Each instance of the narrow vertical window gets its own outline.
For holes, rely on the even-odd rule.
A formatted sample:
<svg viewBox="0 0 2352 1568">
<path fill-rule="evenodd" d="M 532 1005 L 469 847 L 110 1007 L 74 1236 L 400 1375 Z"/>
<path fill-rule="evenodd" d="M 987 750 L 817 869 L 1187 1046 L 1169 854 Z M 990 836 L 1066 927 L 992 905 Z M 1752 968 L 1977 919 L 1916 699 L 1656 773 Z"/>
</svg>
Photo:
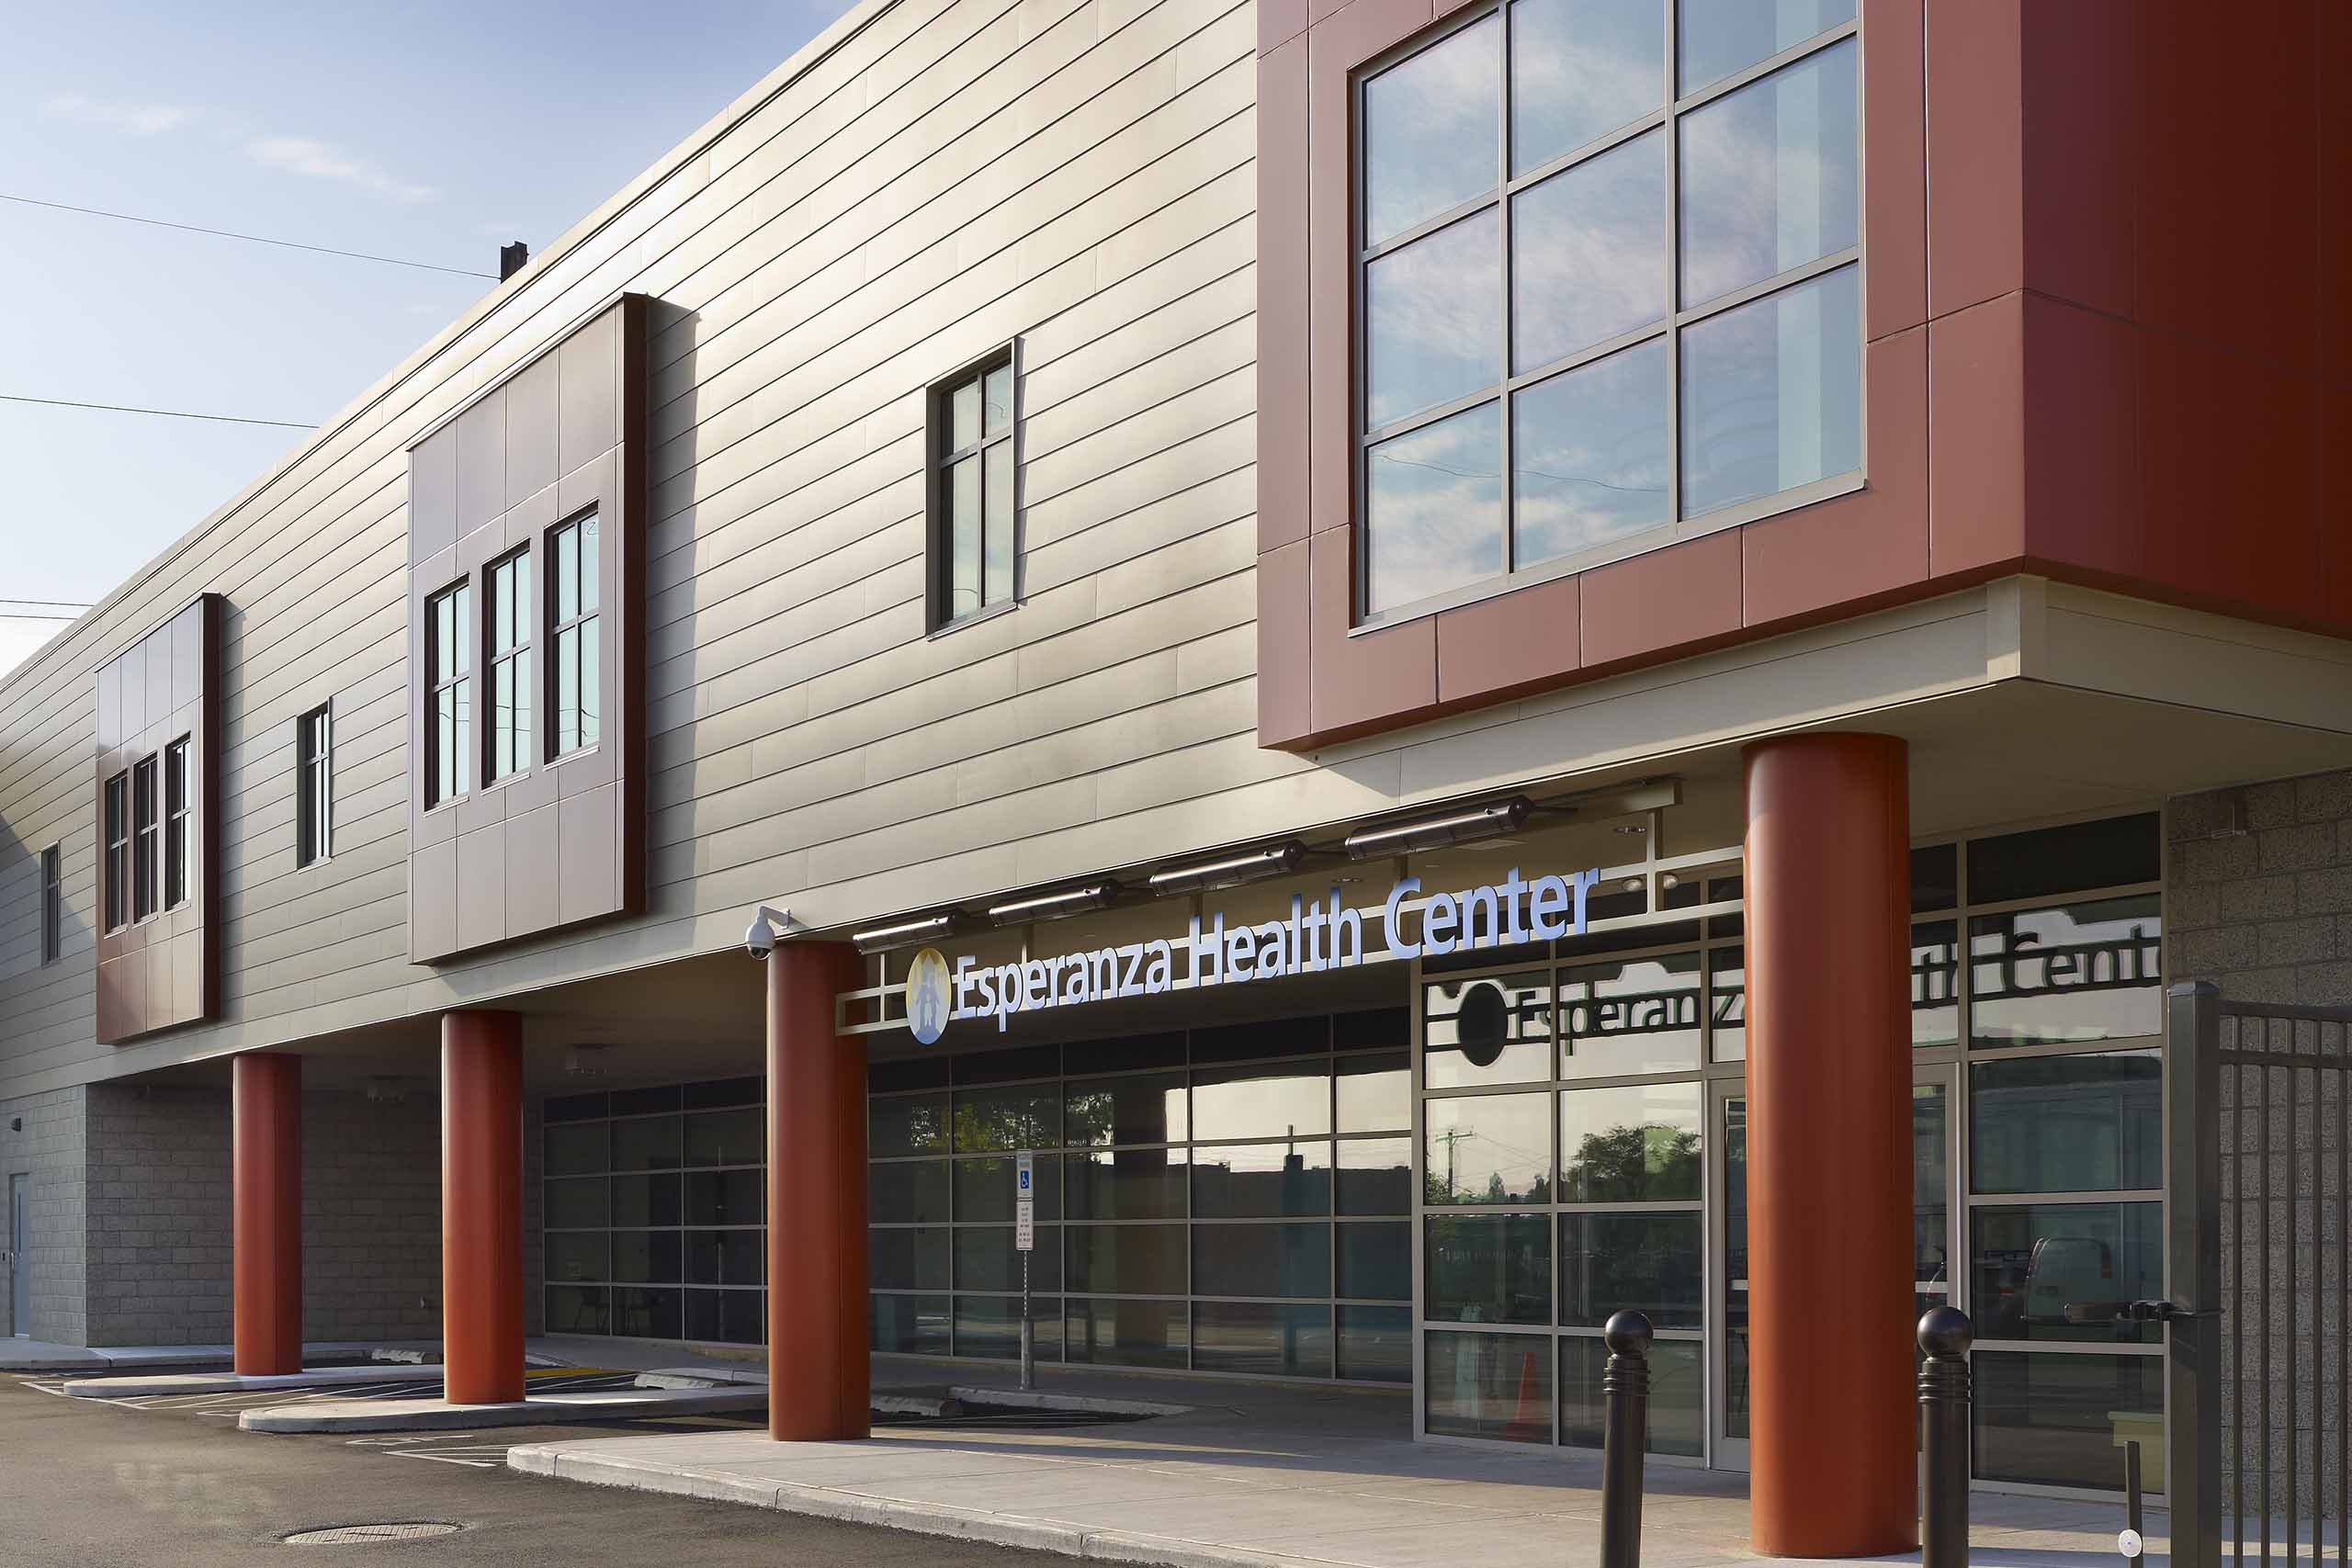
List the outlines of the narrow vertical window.
<svg viewBox="0 0 2352 1568">
<path fill-rule="evenodd" d="M 133 919 L 141 921 L 153 914 L 157 907 L 157 868 L 160 829 L 157 807 L 157 759 L 152 755 L 139 761 L 132 770 L 132 792 L 134 815 L 133 865 Z"/>
<path fill-rule="evenodd" d="M 61 847 L 53 844 L 43 851 L 41 856 L 42 961 L 44 964 L 57 961 L 62 954 L 62 918 Z"/>
<path fill-rule="evenodd" d="M 486 782 L 494 783 L 527 767 L 531 760 L 532 679 L 530 596 L 531 551 L 526 546 L 490 567 L 488 576 L 489 674 L 491 686 L 490 744 Z"/>
<path fill-rule="evenodd" d="M 431 706 L 427 725 L 427 807 L 434 807 L 466 793 L 470 788 L 472 745 L 470 659 L 472 640 L 470 585 L 461 581 L 428 601 L 426 615 L 428 677 Z"/>
<path fill-rule="evenodd" d="M 105 859 L 103 881 L 104 925 L 110 931 L 126 924 L 126 896 L 130 882 L 130 821 L 128 805 L 129 774 L 118 773 L 107 782 L 105 792 Z"/>
<path fill-rule="evenodd" d="M 188 860 L 191 848 L 190 820 L 189 739 L 184 737 L 167 746 L 164 759 L 164 908 L 176 908 L 188 897 Z"/>
<path fill-rule="evenodd" d="M 1010 350 L 991 361 L 934 389 L 933 402 L 933 445 L 939 456 L 934 481 L 934 567 L 937 621 L 944 625 L 1014 600 L 1016 578 L 1014 509 L 1014 376 Z"/>
<path fill-rule="evenodd" d="M 322 705 L 302 716 L 297 722 L 298 864 L 307 865 L 325 858 L 331 852 L 332 818 L 331 726 L 330 706 Z"/>
<path fill-rule="evenodd" d="M 596 744 L 600 730 L 600 696 L 598 522 L 593 513 L 556 529 L 550 538 L 553 579 L 549 613 L 554 706 L 551 757 L 559 758 Z"/>
</svg>

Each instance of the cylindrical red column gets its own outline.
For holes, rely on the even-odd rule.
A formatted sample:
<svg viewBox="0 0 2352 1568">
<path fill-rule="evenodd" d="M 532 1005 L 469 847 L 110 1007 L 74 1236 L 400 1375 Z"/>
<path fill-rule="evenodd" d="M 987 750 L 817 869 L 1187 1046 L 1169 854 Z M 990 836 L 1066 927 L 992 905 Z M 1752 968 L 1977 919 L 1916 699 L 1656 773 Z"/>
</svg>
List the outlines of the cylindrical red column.
<svg viewBox="0 0 2352 1568">
<path fill-rule="evenodd" d="M 770 1434 L 778 1441 L 861 1438 L 869 1434 L 869 1397 L 865 1050 L 858 1037 L 835 1033 L 834 997 L 862 984 L 855 950 L 839 943 L 785 942 L 766 960 L 767 1251 Z"/>
<path fill-rule="evenodd" d="M 1767 1555 L 1840 1558 L 1901 1551 L 1917 1545 L 1909 1089 L 1907 764 L 1905 742 L 1883 735 L 1821 734 L 1760 742 L 1746 750 L 1747 1140 L 1752 1549 Z"/>
<path fill-rule="evenodd" d="M 460 1010 L 442 1015 L 442 1164 L 444 1347 L 447 1400 L 459 1404 L 511 1403 L 525 1397 L 522 1251 L 521 1018 L 510 1011 Z"/>
<path fill-rule="evenodd" d="M 232 1303 L 233 1368 L 242 1376 L 285 1375 L 302 1371 L 302 1312 L 300 1057 L 290 1055 L 249 1052 L 232 1061 Z"/>
</svg>

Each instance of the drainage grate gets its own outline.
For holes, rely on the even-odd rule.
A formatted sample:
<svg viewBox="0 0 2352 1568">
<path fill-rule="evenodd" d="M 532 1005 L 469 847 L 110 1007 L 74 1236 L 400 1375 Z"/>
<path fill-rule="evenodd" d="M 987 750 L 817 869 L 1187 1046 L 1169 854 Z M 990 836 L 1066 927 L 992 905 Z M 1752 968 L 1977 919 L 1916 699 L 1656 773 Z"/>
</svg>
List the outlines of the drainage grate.
<svg viewBox="0 0 2352 1568">
<path fill-rule="evenodd" d="M 282 1538 L 286 1545 L 322 1545 L 413 1540 L 443 1536 L 463 1530 L 463 1525 L 435 1521 L 411 1521 L 351 1525 L 300 1531 Z"/>
</svg>

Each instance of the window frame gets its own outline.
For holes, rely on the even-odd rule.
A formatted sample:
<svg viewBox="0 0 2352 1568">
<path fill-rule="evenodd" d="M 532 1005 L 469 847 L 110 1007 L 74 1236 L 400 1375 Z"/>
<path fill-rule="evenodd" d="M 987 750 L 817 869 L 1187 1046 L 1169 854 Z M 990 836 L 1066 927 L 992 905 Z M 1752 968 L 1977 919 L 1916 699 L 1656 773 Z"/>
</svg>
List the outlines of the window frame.
<svg viewBox="0 0 2352 1568">
<path fill-rule="evenodd" d="M 597 630 L 597 657 L 592 661 L 576 657 L 586 634 L 575 637 L 572 642 L 574 673 L 580 683 L 582 715 L 588 712 L 586 694 L 593 689 L 601 696 L 605 573 L 601 558 L 605 537 L 598 507 L 591 504 L 546 530 L 547 562 L 545 570 L 543 631 L 548 659 L 542 661 L 548 720 L 534 761 L 550 765 L 597 750 L 601 743 L 605 716 L 599 708 L 595 715 L 596 735 L 585 736 L 586 723 L 582 723 L 582 737 L 567 749 L 562 745 L 560 680 L 565 660 L 565 636 L 594 625 Z M 583 564 L 593 556 L 597 564 L 594 602 L 568 619 L 561 617 L 559 583 L 566 539 L 578 538 L 590 524 L 597 525 L 595 550 L 579 552 Z"/>
<path fill-rule="evenodd" d="M 333 811 L 332 788 L 332 705 L 328 702 L 304 713 L 296 720 L 296 769 L 297 866 L 309 866 L 332 858 Z"/>
<path fill-rule="evenodd" d="M 925 389 L 926 457 L 925 481 L 927 636 L 937 637 L 1019 608 L 1025 599 L 1024 545 L 1021 434 L 1023 367 L 1020 339 L 1016 336 L 969 360 Z M 956 463 L 975 458 L 982 464 L 981 606 L 959 615 L 952 613 L 954 545 L 948 475 Z M 1005 598 L 988 601 L 986 452 L 1000 445 L 1009 447 L 1012 472 L 1010 591 Z M 954 395 L 960 388 L 978 382 L 983 398 L 983 433 L 980 440 L 966 447 L 951 448 Z M 1009 371 L 1010 389 L 1006 428 L 993 437 L 985 432 L 986 378 L 999 369 Z"/>
<path fill-rule="evenodd" d="M 103 790 L 102 907 L 103 929 L 108 933 L 126 929 L 131 922 L 125 916 L 130 906 L 130 769 L 124 768 L 107 778 Z"/>
<path fill-rule="evenodd" d="M 474 598 L 471 576 L 466 574 L 424 599 L 424 652 L 425 660 L 424 793 L 427 813 L 468 797 L 472 791 L 471 754 L 479 741 L 471 713 L 475 640 L 480 629 L 473 614 Z M 444 692 L 458 694 L 452 701 L 466 710 L 463 719 L 453 718 L 455 756 L 451 784 L 445 792 L 441 786 L 444 758 L 439 722 L 439 707 Z M 459 652 L 458 669 L 453 672 L 440 669 L 437 622 L 442 605 L 451 604 L 452 644 Z"/>
<path fill-rule="evenodd" d="M 182 736 L 168 743 L 162 752 L 162 895 L 158 909 L 170 912 L 186 905 L 191 897 L 191 857 L 194 848 L 190 736 Z"/>
<path fill-rule="evenodd" d="M 530 772 L 537 760 L 532 749 L 532 721 L 537 700 L 532 653 L 537 644 L 532 578 L 536 551 L 528 542 L 491 561 L 482 570 L 482 632 L 485 704 L 480 773 L 483 789 L 497 787 Z M 514 696 L 511 713 L 501 715 L 499 682 L 503 673 Z M 499 747 L 502 738 L 509 742 L 509 765 L 499 769 Z M 502 624 L 514 627 L 514 639 L 502 643 Z M 517 595 L 520 601 L 503 615 L 504 595 Z"/>
<path fill-rule="evenodd" d="M 1363 635 L 1657 550 L 1866 489 L 1869 476 L 1867 297 L 1868 208 L 1860 14 L 1688 93 L 1679 91 L 1680 4 L 1664 0 L 1662 107 L 1517 174 L 1510 174 L 1512 0 L 1484 0 L 1364 62 L 1349 73 L 1348 220 L 1350 377 L 1348 398 L 1351 555 L 1349 637 Z M 1688 308 L 1681 306 L 1680 123 L 1686 117 L 1792 64 L 1829 51 L 1851 39 L 1856 50 L 1856 243 Z M 1761 497 L 1683 517 L 1682 364 L 1687 329 L 1849 267 L 1857 292 L 1857 467 Z M 1667 309 L 1655 321 L 1527 369 L 1515 371 L 1510 355 L 1513 287 L 1511 209 L 1517 197 L 1576 167 L 1627 146 L 1654 130 L 1663 134 Z M 1515 566 L 1513 412 L 1518 396 L 1585 367 L 1659 340 L 1666 342 L 1666 515 L 1643 531 L 1521 567 Z M 1501 360 L 1497 382 L 1374 428 L 1368 426 L 1369 334 L 1365 281 L 1368 263 L 1490 209 L 1497 213 Z M 1489 17 L 1500 20 L 1497 184 L 1371 245 L 1365 243 L 1367 89 L 1374 79 Z M 1500 412 L 1498 570 L 1475 581 L 1378 611 L 1370 610 L 1369 466 L 1372 447 L 1491 403 Z"/>
<path fill-rule="evenodd" d="M 135 925 L 150 919 L 159 912 L 161 840 L 160 753 L 150 753 L 135 761 L 130 770 L 131 834 L 131 923 Z"/>
<path fill-rule="evenodd" d="M 52 844 L 41 850 L 40 859 L 41 902 L 41 963 L 44 966 L 56 963 L 62 956 L 63 915 L 62 882 L 62 845 Z"/>
</svg>

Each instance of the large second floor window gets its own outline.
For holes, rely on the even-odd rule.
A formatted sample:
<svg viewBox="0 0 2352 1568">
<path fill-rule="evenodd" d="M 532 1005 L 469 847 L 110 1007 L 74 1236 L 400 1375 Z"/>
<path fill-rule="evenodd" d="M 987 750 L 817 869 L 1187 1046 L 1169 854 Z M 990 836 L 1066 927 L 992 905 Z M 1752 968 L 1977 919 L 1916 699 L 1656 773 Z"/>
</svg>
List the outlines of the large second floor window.
<svg viewBox="0 0 2352 1568">
<path fill-rule="evenodd" d="M 323 859 L 332 852 L 332 733 L 330 705 L 322 705 L 305 714 L 297 722 L 297 844 L 298 864 L 306 865 Z"/>
<path fill-rule="evenodd" d="M 933 477 L 935 622 L 944 625 L 1013 601 L 1016 590 L 1014 379 L 1011 351 L 1006 351 L 933 390 L 932 416 L 937 470 Z"/>
<path fill-rule="evenodd" d="M 176 908 L 189 897 L 189 859 L 192 844 L 188 739 L 185 738 L 172 742 L 164 752 L 164 908 Z"/>
<path fill-rule="evenodd" d="M 157 759 L 152 755 L 137 762 L 131 772 L 134 822 L 132 851 L 133 874 L 133 919 L 141 921 L 153 914 L 157 908 L 157 874 L 160 842 L 160 824 L 157 809 Z"/>
<path fill-rule="evenodd" d="M 488 782 L 496 782 L 527 767 L 531 761 L 532 679 L 530 596 L 531 553 L 526 546 L 492 565 L 487 575 L 490 693 Z"/>
<path fill-rule="evenodd" d="M 130 822 L 128 795 L 129 773 L 120 772 L 107 780 L 105 786 L 104 828 L 105 840 L 103 875 L 104 928 L 110 931 L 127 924 L 126 901 L 130 880 Z"/>
<path fill-rule="evenodd" d="M 553 591 L 548 607 L 553 705 L 552 756 L 558 758 L 596 744 L 600 729 L 600 698 L 598 521 L 592 513 L 557 528 L 550 537 Z"/>
<path fill-rule="evenodd" d="M 426 728 L 427 750 L 426 804 L 428 808 L 466 793 L 470 788 L 472 738 L 470 658 L 473 637 L 470 585 L 461 581 L 427 601 L 426 637 L 430 705 Z"/>
<path fill-rule="evenodd" d="M 1367 617 L 1431 608 L 1532 569 L 1568 571 L 1850 488 L 1861 468 L 1858 61 L 1854 0 L 1508 0 L 1468 17 L 1359 82 L 1361 229 L 1355 237 L 1360 336 L 1361 610 Z"/>
</svg>

